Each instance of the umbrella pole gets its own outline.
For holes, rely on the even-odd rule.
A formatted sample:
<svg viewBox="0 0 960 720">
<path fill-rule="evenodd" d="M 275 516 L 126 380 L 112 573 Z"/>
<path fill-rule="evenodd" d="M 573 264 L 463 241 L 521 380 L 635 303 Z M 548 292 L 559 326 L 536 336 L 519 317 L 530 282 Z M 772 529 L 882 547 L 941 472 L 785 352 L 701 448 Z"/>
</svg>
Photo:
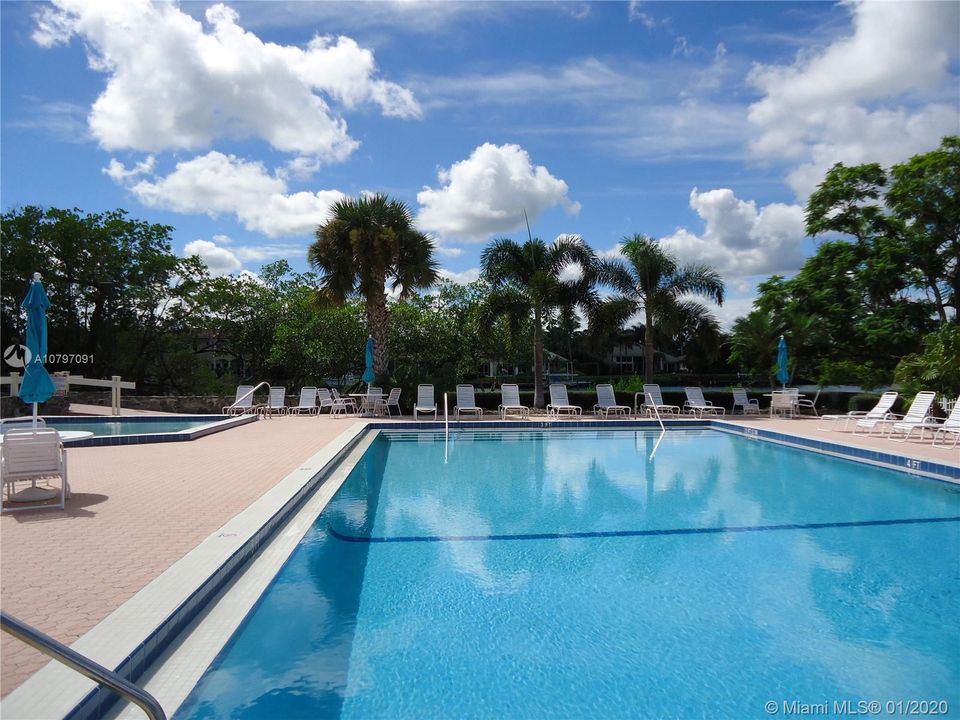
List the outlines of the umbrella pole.
<svg viewBox="0 0 960 720">
<path fill-rule="evenodd" d="M 38 420 L 38 403 L 33 401 L 32 429 L 36 429 Z"/>
</svg>

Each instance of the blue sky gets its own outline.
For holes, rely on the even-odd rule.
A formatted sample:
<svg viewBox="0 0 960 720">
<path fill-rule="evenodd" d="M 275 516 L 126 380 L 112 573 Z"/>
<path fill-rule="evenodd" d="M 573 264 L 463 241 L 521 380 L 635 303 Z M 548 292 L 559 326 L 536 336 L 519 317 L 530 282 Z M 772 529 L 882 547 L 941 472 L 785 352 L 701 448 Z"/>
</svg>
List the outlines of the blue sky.
<svg viewBox="0 0 960 720">
<path fill-rule="evenodd" d="M 214 273 L 253 271 L 279 256 L 306 270 L 305 253 L 315 227 L 337 196 L 382 191 L 408 202 L 422 228 L 435 236 L 443 272 L 458 281 L 476 278 L 480 252 L 491 236 L 525 237 L 521 212 L 526 208 L 534 234 L 550 241 L 560 233 L 579 233 L 594 249 L 612 256 L 621 237 L 639 232 L 658 238 L 681 259 L 715 265 L 727 280 L 729 300 L 717 313 L 725 325 L 748 310 L 757 282 L 773 273 L 794 273 L 815 246 L 803 233 L 803 205 L 827 169 L 836 161 L 894 163 L 936 147 L 943 135 L 960 132 L 960 3 L 936 2 L 816 3 L 763 2 L 313 3 L 112 3 L 60 0 L 54 3 L 2 2 L 2 159 L 0 193 L 3 209 L 29 204 L 100 211 L 123 207 L 135 218 L 172 225 L 175 252 L 201 255 Z"/>
</svg>

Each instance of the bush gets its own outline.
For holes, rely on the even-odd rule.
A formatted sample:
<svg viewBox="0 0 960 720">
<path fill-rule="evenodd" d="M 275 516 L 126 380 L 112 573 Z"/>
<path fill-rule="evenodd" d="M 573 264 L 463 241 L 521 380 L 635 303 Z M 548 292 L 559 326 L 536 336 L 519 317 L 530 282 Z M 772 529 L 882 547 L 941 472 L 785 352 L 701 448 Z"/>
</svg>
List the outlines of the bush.
<svg viewBox="0 0 960 720">
<path fill-rule="evenodd" d="M 905 394 L 911 396 L 922 390 L 934 390 L 951 399 L 956 398 L 960 392 L 960 325 L 950 323 L 937 331 L 929 334 L 923 338 L 923 352 L 907 355 L 900 360 L 894 375 L 895 381 L 902 386 Z"/>
</svg>

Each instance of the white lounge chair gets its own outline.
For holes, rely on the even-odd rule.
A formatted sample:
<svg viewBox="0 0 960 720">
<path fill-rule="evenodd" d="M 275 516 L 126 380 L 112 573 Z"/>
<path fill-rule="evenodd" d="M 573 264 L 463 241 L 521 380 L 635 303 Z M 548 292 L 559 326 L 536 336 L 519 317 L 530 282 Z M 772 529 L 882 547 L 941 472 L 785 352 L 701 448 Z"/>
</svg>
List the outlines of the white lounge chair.
<svg viewBox="0 0 960 720">
<path fill-rule="evenodd" d="M 437 415 L 437 406 L 435 402 L 434 386 L 431 384 L 419 384 L 417 391 L 417 397 L 413 412 L 416 421 L 418 414 L 427 414 L 432 413 L 435 420 Z"/>
<path fill-rule="evenodd" d="M 239 385 L 236 390 L 235 400 L 233 404 L 222 408 L 222 413 L 227 415 L 242 414 L 254 411 L 253 396 L 254 385 Z"/>
<path fill-rule="evenodd" d="M 642 393 L 635 394 L 634 399 L 634 410 L 637 415 L 641 410 L 646 415 L 653 416 L 656 414 L 662 415 L 666 414 L 675 415 L 679 415 L 682 409 L 678 406 L 665 404 L 663 400 L 660 386 L 657 384 L 644 384 Z M 640 395 L 644 396 L 642 406 L 637 407 L 637 400 Z"/>
<path fill-rule="evenodd" d="M 0 486 L 6 493 L 6 499 L 11 503 L 1 511 L 6 512 L 46 507 L 63 509 L 69 492 L 66 457 L 58 432 L 53 429 L 14 429 L 4 433 L 4 440 L 0 448 Z M 59 479 L 59 501 L 56 505 L 46 502 L 50 497 L 50 480 Z M 29 482 L 30 486 L 16 492 L 19 482 Z M 26 501 L 14 503 L 15 497 Z M 38 481 L 48 487 L 37 486 Z"/>
<path fill-rule="evenodd" d="M 942 435 L 944 441 L 942 447 L 947 447 L 946 440 L 949 435 L 953 435 L 953 444 L 949 447 L 956 447 L 960 439 L 960 397 L 953 404 L 950 414 L 944 422 L 934 430 L 933 441 L 933 446 L 938 446 L 937 439 Z"/>
<path fill-rule="evenodd" d="M 771 394 L 771 401 L 769 411 L 771 418 L 777 415 L 793 418 L 797 412 L 796 396 L 788 390 L 774 390 Z"/>
<path fill-rule="evenodd" d="M 567 388 L 565 384 L 559 383 L 549 385 L 550 402 L 546 408 L 549 414 L 558 415 L 562 413 L 572 415 L 582 415 L 582 410 L 581 406 L 571 405 L 568 398 Z"/>
<path fill-rule="evenodd" d="M 903 418 L 893 418 L 881 421 L 877 425 L 882 429 L 887 428 L 888 437 L 903 434 L 902 441 L 906 441 L 912 434 L 914 430 L 920 430 L 920 438 L 923 439 L 925 429 L 932 429 L 937 427 L 941 424 L 928 416 L 937 393 L 930 391 L 924 391 L 917 394 Z"/>
<path fill-rule="evenodd" d="M 47 425 L 43 417 L 37 417 L 35 426 L 31 415 L 22 417 L 0 420 L 0 435 L 4 434 L 12 430 L 33 429 L 45 429 Z"/>
<path fill-rule="evenodd" d="M 315 414 L 319 412 L 319 408 L 317 404 L 318 388 L 311 386 L 306 386 L 301 389 L 298 405 L 289 407 L 288 412 L 298 414 L 305 412 L 309 414 Z"/>
<path fill-rule="evenodd" d="M 701 387 L 685 387 L 685 392 L 687 399 L 684 404 L 684 410 L 688 413 L 692 414 L 696 417 L 701 418 L 706 414 L 721 415 L 725 415 L 725 409 L 720 406 L 715 406 L 712 402 L 705 400 Z"/>
<path fill-rule="evenodd" d="M 630 414 L 631 407 L 617 404 L 614 390 L 612 384 L 598 384 L 596 387 L 598 401 L 593 408 L 594 415 L 602 415 L 607 419 L 612 411 L 616 415 L 626 416 Z"/>
<path fill-rule="evenodd" d="M 267 403 L 258 407 L 258 411 L 263 414 L 286 414 L 288 409 L 286 405 L 286 391 L 285 387 L 275 386 L 270 386 Z"/>
<path fill-rule="evenodd" d="M 844 423 L 844 431 L 848 428 L 850 423 L 856 420 L 879 419 L 884 419 L 891 415 L 890 411 L 897 399 L 898 393 L 894 391 L 887 391 L 881 396 L 874 408 L 868 411 L 851 411 L 845 414 L 828 414 L 820 416 L 818 429 L 828 431 L 834 428 L 840 421 Z M 823 426 L 826 423 L 831 423 L 830 427 Z"/>
<path fill-rule="evenodd" d="M 501 419 L 505 419 L 507 414 L 512 413 L 516 413 L 525 418 L 529 418 L 529 407 L 521 404 L 518 384 L 502 384 L 501 389 L 502 403 L 498 408 Z"/>
<path fill-rule="evenodd" d="M 755 398 L 748 398 L 745 388 L 732 388 L 733 400 L 733 405 L 731 414 L 736 414 L 737 408 L 742 408 L 743 415 L 750 414 L 760 414 L 759 401 Z"/>
<path fill-rule="evenodd" d="M 387 397 L 381 400 L 378 404 L 377 410 L 379 414 L 385 414 L 388 416 L 392 416 L 392 412 L 391 407 L 396 407 L 399 416 L 402 414 L 400 410 L 399 401 L 401 393 L 401 388 L 397 387 L 391 389 Z"/>
<path fill-rule="evenodd" d="M 331 397 L 335 404 L 342 404 L 346 409 L 344 410 L 356 414 L 357 412 L 357 405 L 356 398 L 349 396 L 341 396 L 337 388 L 331 388 L 330 391 Z"/>
<path fill-rule="evenodd" d="M 318 414 L 322 413 L 324 408 L 329 408 L 331 416 L 356 412 L 356 406 L 353 402 L 353 398 L 346 399 L 339 397 L 334 397 L 330 389 L 322 388 L 317 391 Z"/>
<path fill-rule="evenodd" d="M 458 384 L 456 387 L 457 403 L 454 409 L 455 417 L 458 418 L 463 414 L 472 414 L 480 418 L 483 413 L 482 409 L 476 405 L 475 396 L 475 390 L 473 385 L 465 384 Z"/>
<path fill-rule="evenodd" d="M 812 400 L 804 397 L 800 397 L 798 389 L 787 389 L 796 393 L 795 401 L 797 413 L 800 414 L 805 409 L 809 410 L 816 418 L 819 414 L 816 408 L 816 404 L 823 389 L 818 388 L 817 392 Z"/>
</svg>

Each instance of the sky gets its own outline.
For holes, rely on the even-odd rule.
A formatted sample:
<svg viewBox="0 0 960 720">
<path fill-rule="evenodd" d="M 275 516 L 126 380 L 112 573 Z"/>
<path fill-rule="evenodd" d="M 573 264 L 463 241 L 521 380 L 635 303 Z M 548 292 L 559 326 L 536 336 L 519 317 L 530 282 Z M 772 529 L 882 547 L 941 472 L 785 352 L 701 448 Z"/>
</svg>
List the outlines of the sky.
<svg viewBox="0 0 960 720">
<path fill-rule="evenodd" d="M 200 256 L 214 275 L 252 271 L 280 257 L 307 271 L 306 251 L 333 201 L 379 191 L 406 202 L 422 230 L 433 236 L 443 276 L 462 283 L 478 277 L 480 251 L 494 236 L 526 240 L 525 210 L 534 236 L 550 241 L 562 233 L 576 233 L 603 256 L 614 257 L 621 239 L 639 233 L 656 238 L 683 262 L 707 263 L 723 274 L 729 299 L 715 312 L 725 327 L 749 311 L 758 283 L 774 273 L 791 276 L 816 249 L 804 232 L 803 207 L 827 169 L 837 162 L 893 164 L 937 147 L 943 136 L 960 132 L 960 2 L 440 2 L 181 2 L 58 0 L 52 3 L 0 2 L 0 203 L 4 211 L 27 204 L 100 212 L 123 207 L 134 219 L 171 225 L 174 252 Z"/>
</svg>

